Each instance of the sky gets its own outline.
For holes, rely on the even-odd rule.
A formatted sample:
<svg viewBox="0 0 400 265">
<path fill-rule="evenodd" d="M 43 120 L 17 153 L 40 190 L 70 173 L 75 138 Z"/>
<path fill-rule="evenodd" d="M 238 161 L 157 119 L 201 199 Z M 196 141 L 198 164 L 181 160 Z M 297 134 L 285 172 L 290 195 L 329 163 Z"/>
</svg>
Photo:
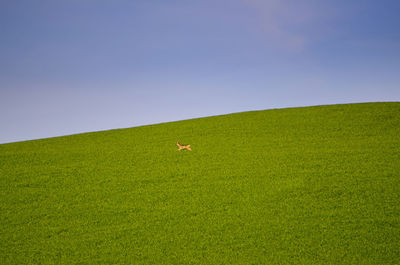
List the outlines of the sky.
<svg viewBox="0 0 400 265">
<path fill-rule="evenodd" d="M 0 143 L 11 142 L 102 130 L 121 128 L 252 110 L 329 104 L 388 101 L 400 101 L 400 0 L 208 0 L 196 1 L 184 0 L 0 0 Z"/>
</svg>

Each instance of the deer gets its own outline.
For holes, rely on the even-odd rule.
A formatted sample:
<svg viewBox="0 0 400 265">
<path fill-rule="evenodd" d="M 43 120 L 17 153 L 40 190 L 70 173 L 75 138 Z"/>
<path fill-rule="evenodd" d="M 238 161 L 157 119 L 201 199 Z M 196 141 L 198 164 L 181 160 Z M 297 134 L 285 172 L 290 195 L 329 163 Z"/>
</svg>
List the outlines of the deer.
<svg viewBox="0 0 400 265">
<path fill-rule="evenodd" d="M 180 151 L 186 149 L 190 151 L 192 151 L 191 147 L 189 146 L 191 145 L 181 145 L 179 142 L 179 141 L 175 144 L 178 146 L 178 150 L 176 151 Z"/>
</svg>

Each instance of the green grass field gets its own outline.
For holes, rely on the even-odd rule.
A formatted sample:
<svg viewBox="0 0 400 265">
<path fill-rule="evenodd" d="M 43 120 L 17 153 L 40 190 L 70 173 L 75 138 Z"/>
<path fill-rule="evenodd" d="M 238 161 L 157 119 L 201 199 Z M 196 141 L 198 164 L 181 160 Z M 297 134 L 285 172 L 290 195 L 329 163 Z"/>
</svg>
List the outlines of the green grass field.
<svg viewBox="0 0 400 265">
<path fill-rule="evenodd" d="M 0 264 L 282 264 L 400 264 L 400 103 L 363 103 L 247 112 L 139 127 L 98 132 L 0 145 Z M 177 151 L 176 140 L 192 145 L 193 151 Z"/>
</svg>

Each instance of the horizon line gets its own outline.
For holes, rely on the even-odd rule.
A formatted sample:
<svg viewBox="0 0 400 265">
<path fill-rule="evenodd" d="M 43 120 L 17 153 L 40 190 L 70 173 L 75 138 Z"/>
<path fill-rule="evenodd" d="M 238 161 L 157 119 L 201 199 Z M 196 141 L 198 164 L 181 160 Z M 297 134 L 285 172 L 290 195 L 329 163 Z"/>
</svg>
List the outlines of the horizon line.
<svg viewBox="0 0 400 265">
<path fill-rule="evenodd" d="M 263 109 L 250 110 L 246 110 L 235 112 L 211 115 L 198 117 L 194 117 L 180 120 L 173 120 L 154 123 L 145 124 L 141 124 L 129 127 L 111 128 L 92 131 L 80 132 L 62 135 L 50 136 L 51 137 L 36 138 L 16 141 L 6 142 L 0 143 L 0 145 L 3 145 L 17 143 L 42 140 L 63 137 L 71 136 L 90 133 L 103 132 L 115 130 L 122 130 L 126 129 L 157 125 L 170 123 L 184 121 L 214 117 L 223 116 L 242 113 L 263 111 L 274 110 L 290 109 L 299 108 L 307 108 L 323 106 L 347 105 L 358 104 L 384 103 L 400 103 L 400 101 L 368 101 L 366 102 L 358 102 L 338 103 L 326 104 L 306 105 L 296 106 L 282 107 L 278 107 Z"/>
</svg>

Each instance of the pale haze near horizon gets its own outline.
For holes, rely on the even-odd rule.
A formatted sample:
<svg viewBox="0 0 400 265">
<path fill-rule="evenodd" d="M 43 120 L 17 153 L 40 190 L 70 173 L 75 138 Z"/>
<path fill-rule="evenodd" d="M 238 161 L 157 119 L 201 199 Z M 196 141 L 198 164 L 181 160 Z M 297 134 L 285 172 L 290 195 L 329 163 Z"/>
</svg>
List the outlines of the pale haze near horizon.
<svg viewBox="0 0 400 265">
<path fill-rule="evenodd" d="M 314 105 L 386 101 L 400 101 L 400 36 L 399 1 L 310 1 L 212 0 L 198 1 L 49 1 L 8 1 L 0 1 L 0 143 L 42 138 L 94 131 L 135 126 L 244 111 Z"/>
</svg>

